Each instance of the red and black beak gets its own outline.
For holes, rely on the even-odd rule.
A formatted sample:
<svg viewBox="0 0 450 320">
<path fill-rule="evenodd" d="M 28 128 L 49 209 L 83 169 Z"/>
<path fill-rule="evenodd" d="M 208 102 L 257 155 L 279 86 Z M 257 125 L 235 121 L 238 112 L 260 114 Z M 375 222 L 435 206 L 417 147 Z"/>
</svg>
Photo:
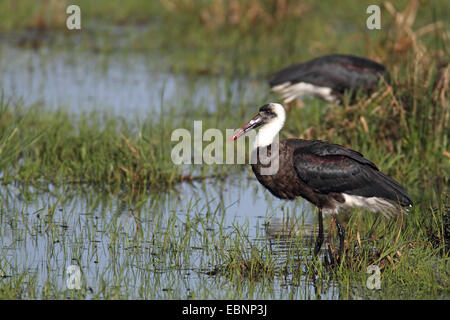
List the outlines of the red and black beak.
<svg viewBox="0 0 450 320">
<path fill-rule="evenodd" d="M 233 135 L 233 136 L 229 141 L 229 142 L 233 141 L 237 139 L 241 136 L 245 134 L 245 133 L 262 125 L 263 124 L 263 120 L 260 114 L 257 114 L 246 124 Z"/>
</svg>

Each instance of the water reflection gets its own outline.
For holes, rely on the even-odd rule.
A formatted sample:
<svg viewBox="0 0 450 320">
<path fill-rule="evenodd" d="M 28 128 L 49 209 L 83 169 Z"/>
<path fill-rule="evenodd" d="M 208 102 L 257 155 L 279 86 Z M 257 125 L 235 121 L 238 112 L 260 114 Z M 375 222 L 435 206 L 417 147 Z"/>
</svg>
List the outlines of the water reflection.
<svg viewBox="0 0 450 320">
<path fill-rule="evenodd" d="M 287 216 L 285 217 L 281 217 L 275 216 L 266 226 L 266 231 L 269 239 L 281 239 L 288 240 L 297 237 L 309 238 L 313 238 L 316 236 L 317 232 L 314 227 L 314 223 L 304 223 L 303 219 L 299 219 L 296 217 Z"/>
</svg>

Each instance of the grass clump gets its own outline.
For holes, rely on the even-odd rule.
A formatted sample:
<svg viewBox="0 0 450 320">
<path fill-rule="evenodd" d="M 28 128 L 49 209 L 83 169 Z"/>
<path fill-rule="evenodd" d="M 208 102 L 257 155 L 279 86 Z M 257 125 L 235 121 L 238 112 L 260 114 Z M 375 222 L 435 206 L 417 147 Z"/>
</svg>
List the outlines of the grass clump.
<svg viewBox="0 0 450 320">
<path fill-rule="evenodd" d="M 186 178 L 170 161 L 170 150 L 162 148 L 161 140 L 170 141 L 170 134 L 161 123 L 158 125 L 150 120 L 132 128 L 122 120 L 109 117 L 104 118 L 100 113 L 93 112 L 76 116 L 64 111 L 48 111 L 38 105 L 25 109 L 17 105 L 3 102 L 0 107 L 0 112 L 2 147 L 0 153 L 2 157 L 1 169 L 3 173 L 2 178 L 3 183 L 16 182 L 35 185 L 52 183 L 57 184 L 65 183 L 74 184 L 93 184 L 111 188 L 127 186 L 132 192 L 141 192 L 152 187 L 163 189 Z"/>
</svg>

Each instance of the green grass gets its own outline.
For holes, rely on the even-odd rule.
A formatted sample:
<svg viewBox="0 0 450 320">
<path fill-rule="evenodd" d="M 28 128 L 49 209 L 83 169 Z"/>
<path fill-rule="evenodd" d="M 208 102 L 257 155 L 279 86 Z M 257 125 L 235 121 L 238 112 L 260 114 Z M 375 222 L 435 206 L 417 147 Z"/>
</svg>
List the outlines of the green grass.
<svg viewBox="0 0 450 320">
<path fill-rule="evenodd" d="M 82 31 L 66 31 L 65 22 L 66 17 L 64 1 L 44 1 L 23 0 L 19 1 L 5 1 L 0 4 L 0 31 L 13 32 L 18 43 L 35 47 L 46 43 L 53 38 L 55 30 L 63 34 L 64 39 L 74 38 L 77 46 L 104 53 L 113 52 L 117 50 L 151 52 L 159 54 L 158 59 L 170 62 L 170 70 L 201 74 L 214 74 L 264 77 L 289 64 L 332 52 L 346 53 L 367 56 L 388 64 L 393 60 L 404 57 L 404 53 L 398 48 L 392 52 L 387 51 L 391 37 L 400 29 L 381 1 L 341 1 L 338 6 L 332 1 L 289 1 L 288 10 L 277 19 L 277 0 L 259 0 L 255 2 L 266 14 L 256 13 L 253 18 L 246 15 L 250 9 L 248 1 L 236 1 L 242 5 L 237 9 L 237 20 L 232 23 L 232 9 L 227 6 L 219 11 L 221 1 L 149 1 L 133 0 L 128 2 L 103 0 L 96 1 L 82 0 L 70 2 L 80 6 L 82 14 Z M 436 1 L 420 2 L 417 15 L 413 17 L 414 31 L 440 20 L 440 30 L 449 30 L 448 18 L 450 7 L 446 2 Z M 366 26 L 366 7 L 376 3 L 382 8 L 382 30 L 368 30 Z M 410 1 L 395 1 L 394 7 L 400 13 L 404 11 Z M 421 37 L 430 48 L 436 45 L 434 37 L 428 33 Z M 215 23 L 211 27 L 202 17 L 207 13 Z M 40 31 L 30 36 L 20 33 L 23 29 Z M 171 9 L 161 3 L 175 3 Z M 144 26 L 139 32 L 133 25 Z M 120 33 L 114 26 L 124 29 Z M 109 41 L 112 37 L 122 41 Z M 80 43 L 79 34 L 83 35 Z"/>
<path fill-rule="evenodd" d="M 124 188 L 135 194 L 150 190 L 170 188 L 182 181 L 189 181 L 227 172 L 216 166 L 215 174 L 208 166 L 193 166 L 184 170 L 172 163 L 171 156 L 171 149 L 176 142 L 170 143 L 172 131 L 178 128 L 186 128 L 192 131 L 193 121 L 202 119 L 204 128 L 217 127 L 220 118 L 219 113 L 206 118 L 202 107 L 190 113 L 190 117 L 186 118 L 179 112 L 164 107 L 162 116 L 152 117 L 134 122 L 110 116 L 97 112 L 84 113 L 78 116 L 63 110 L 51 111 L 39 106 L 24 108 L 20 104 L 3 101 L 0 105 L 1 132 L 0 147 L 2 177 L 1 181 L 5 184 L 13 182 L 36 185 L 57 184 L 85 184 L 98 185 L 112 190 Z M 227 124 L 233 129 L 232 122 L 229 118 L 226 122 L 221 121 L 222 128 Z"/>
</svg>

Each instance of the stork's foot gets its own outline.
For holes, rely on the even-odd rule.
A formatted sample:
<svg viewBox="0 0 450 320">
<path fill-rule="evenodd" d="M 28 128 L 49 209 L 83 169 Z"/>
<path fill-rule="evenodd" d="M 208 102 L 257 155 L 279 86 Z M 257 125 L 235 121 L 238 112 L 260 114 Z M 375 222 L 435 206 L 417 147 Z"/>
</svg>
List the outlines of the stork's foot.
<svg viewBox="0 0 450 320">
<path fill-rule="evenodd" d="M 333 268 L 341 264 L 342 253 L 336 253 L 333 247 L 328 243 L 327 244 L 327 254 L 325 257 L 325 259 L 324 264 L 329 267 Z M 341 249 L 338 251 L 341 252 Z"/>
<path fill-rule="evenodd" d="M 337 216 L 333 212 L 332 219 L 335 224 L 336 224 L 338 231 L 340 245 L 339 246 L 339 251 L 336 253 L 332 246 L 328 243 L 326 243 L 327 249 L 327 253 L 324 258 L 325 265 L 330 266 L 335 266 L 340 264 L 344 252 L 345 246 L 344 237 L 345 239 L 345 229 L 338 220 Z M 314 256 L 317 257 L 319 253 L 321 247 L 324 240 L 323 231 L 323 221 L 322 210 L 319 208 L 318 216 L 319 220 L 319 232 L 317 237 L 315 246 L 314 251 Z"/>
<path fill-rule="evenodd" d="M 334 248 L 330 245 L 332 244 L 327 243 L 327 254 L 325 258 L 325 264 L 328 266 L 334 267 L 338 265 L 340 265 L 344 252 L 345 248 L 345 229 L 341 224 L 335 214 L 333 214 L 332 217 L 332 223 L 334 222 L 336 225 L 338 230 L 339 242 L 339 248 L 338 252 L 335 252 Z"/>
<path fill-rule="evenodd" d="M 335 265 L 335 261 L 336 259 L 335 255 L 334 250 L 330 244 L 328 242 L 327 245 L 327 255 L 325 256 L 325 260 L 324 262 L 325 266 L 331 266 L 331 267 Z"/>
</svg>

